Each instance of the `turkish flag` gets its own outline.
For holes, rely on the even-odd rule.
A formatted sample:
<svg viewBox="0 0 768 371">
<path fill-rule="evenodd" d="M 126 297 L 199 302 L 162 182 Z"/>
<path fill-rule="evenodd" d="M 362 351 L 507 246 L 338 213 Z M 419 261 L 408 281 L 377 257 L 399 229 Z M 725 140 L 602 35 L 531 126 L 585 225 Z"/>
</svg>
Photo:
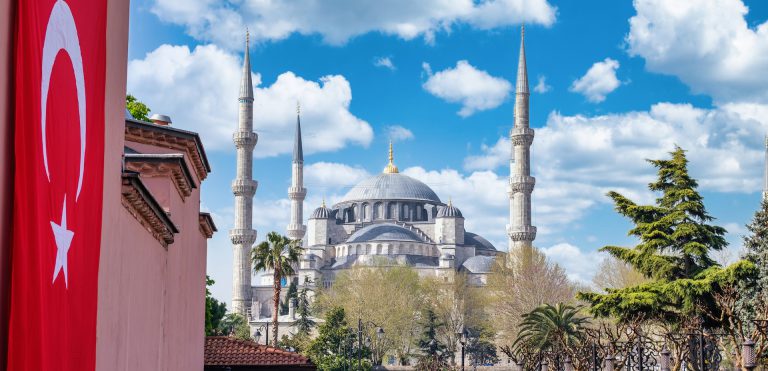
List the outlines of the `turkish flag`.
<svg viewBox="0 0 768 371">
<path fill-rule="evenodd" d="M 106 44 L 106 1 L 88 0 L 31 0 L 17 2 L 15 80 L 15 187 L 12 238 L 12 270 L 8 360 L 8 370 L 94 370 L 95 364 L 98 269 L 101 235 L 104 150 L 104 125 Z"/>
</svg>

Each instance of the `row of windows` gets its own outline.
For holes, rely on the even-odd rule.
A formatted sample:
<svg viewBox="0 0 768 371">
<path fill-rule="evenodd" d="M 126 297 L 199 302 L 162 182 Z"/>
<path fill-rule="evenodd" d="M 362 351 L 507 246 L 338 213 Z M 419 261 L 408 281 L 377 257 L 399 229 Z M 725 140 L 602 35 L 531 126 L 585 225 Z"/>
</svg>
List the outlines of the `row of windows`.
<svg viewBox="0 0 768 371">
<path fill-rule="evenodd" d="M 377 244 L 375 247 L 370 244 L 363 245 L 359 244 L 355 245 L 344 245 L 336 247 L 336 256 L 357 255 L 398 255 L 402 254 L 439 257 L 439 250 L 433 246 L 417 244 L 416 245 L 412 244 L 407 245 L 401 244 L 396 245 L 384 244 Z"/>
<path fill-rule="evenodd" d="M 389 219 L 420 221 L 429 221 L 429 213 L 424 204 L 415 204 L 394 202 L 390 203 L 385 208 L 385 203 L 381 202 L 377 202 L 372 205 L 366 202 L 361 204 L 354 204 L 343 210 L 342 218 L 344 222 L 370 221 L 374 220 Z"/>
</svg>

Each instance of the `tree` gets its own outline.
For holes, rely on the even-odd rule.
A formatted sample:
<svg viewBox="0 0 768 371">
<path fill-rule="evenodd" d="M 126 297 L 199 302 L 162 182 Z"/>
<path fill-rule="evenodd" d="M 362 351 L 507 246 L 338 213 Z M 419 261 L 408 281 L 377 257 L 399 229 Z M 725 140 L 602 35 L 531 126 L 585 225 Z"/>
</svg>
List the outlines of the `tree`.
<svg viewBox="0 0 768 371">
<path fill-rule="evenodd" d="M 448 360 L 451 355 L 444 344 L 437 339 L 438 329 L 444 325 L 438 321 L 437 314 L 430 308 L 424 312 L 424 319 L 422 323 L 423 331 L 421 336 L 418 342 L 418 346 L 422 353 L 416 366 L 417 370 L 432 371 L 444 370 L 448 368 Z"/>
<path fill-rule="evenodd" d="M 233 336 L 239 339 L 246 340 L 251 340 L 250 332 L 250 328 L 245 318 L 241 315 L 237 313 L 228 313 L 223 318 L 219 324 L 218 334 L 229 336 Z"/>
<path fill-rule="evenodd" d="M 581 343 L 585 336 L 585 326 L 588 322 L 587 318 L 579 316 L 579 308 L 559 303 L 554 306 L 547 304 L 543 305 L 524 315 L 517 338 L 513 347 L 516 351 L 531 351 L 536 352 L 549 350 L 570 353 Z"/>
<path fill-rule="evenodd" d="M 384 339 L 379 340 L 375 333 L 375 326 L 366 326 L 364 336 L 371 338 L 374 363 L 379 363 L 386 353 L 391 351 L 397 356 L 401 364 L 405 364 L 409 358 L 422 327 L 413 319 L 421 313 L 427 304 L 425 298 L 425 289 L 416 271 L 412 268 L 404 266 L 375 266 L 373 267 L 356 267 L 340 273 L 331 288 L 320 292 L 314 304 L 321 310 L 327 310 L 336 306 L 343 307 L 349 317 L 356 320 L 361 319 L 367 323 L 371 322 L 385 330 Z"/>
<path fill-rule="evenodd" d="M 319 371 L 340 371 L 352 367 L 353 346 L 355 345 L 356 335 L 348 326 L 345 310 L 340 307 L 335 307 L 328 310 L 325 316 L 325 321 L 319 326 L 318 335 L 309 345 L 306 351 L 307 356 L 317 365 Z M 369 370 L 371 366 L 369 362 L 363 363 L 364 369 Z"/>
<path fill-rule="evenodd" d="M 219 324 L 226 312 L 226 303 L 220 302 L 212 296 L 209 287 L 215 283 L 215 281 L 206 275 L 206 279 L 205 318 L 205 332 L 207 336 L 217 335 L 217 329 L 219 328 Z"/>
<path fill-rule="evenodd" d="M 151 110 L 143 103 L 139 101 L 131 94 L 127 94 L 126 99 L 126 108 L 135 119 L 143 121 L 150 121 L 148 116 Z"/>
<path fill-rule="evenodd" d="M 510 357 L 513 356 L 511 346 L 516 338 L 523 314 L 527 313 L 544 304 L 550 304 L 573 301 L 576 286 L 567 278 L 565 271 L 558 265 L 552 262 L 538 249 L 533 248 L 530 255 L 521 249 L 515 250 L 509 253 L 507 259 L 499 259 L 492 269 L 493 274 L 489 276 L 486 289 L 490 297 L 490 305 L 491 315 L 494 319 L 493 324 L 497 333 L 496 339 L 500 350 Z"/>
<path fill-rule="evenodd" d="M 646 282 L 649 280 L 630 265 L 612 256 L 607 256 L 601 263 L 596 274 L 592 280 L 594 286 L 600 289 L 619 289 L 638 285 Z"/>
<path fill-rule="evenodd" d="M 311 282 L 308 277 L 305 277 L 305 281 L 297 296 L 297 311 L 298 318 L 295 323 L 297 334 L 309 335 L 312 329 L 315 325 L 315 321 L 311 317 L 311 305 L 309 295 L 311 291 L 310 286 Z"/>
<path fill-rule="evenodd" d="M 606 293 L 579 293 L 578 297 L 588 302 L 592 313 L 598 316 L 614 316 L 620 320 L 629 321 L 641 317 L 670 324 L 688 326 L 706 318 L 701 313 L 711 313 L 704 325 L 708 327 L 718 326 L 721 312 L 714 304 L 713 294 L 722 286 L 750 276 L 750 264 L 739 262 L 724 270 L 708 255 L 712 251 L 721 251 L 726 245 L 724 228 L 710 224 L 713 219 L 705 209 L 702 196 L 696 191 L 697 182 L 688 175 L 686 153 L 678 146 L 669 159 L 648 161 L 659 170 L 657 180 L 649 185 L 649 189 L 660 194 L 654 205 L 639 205 L 615 191 L 607 195 L 613 199 L 617 211 L 631 220 L 635 226 L 628 233 L 641 241 L 633 248 L 606 246 L 601 249 L 627 264 L 651 280 L 646 283 L 619 289 L 608 289 Z"/>
<path fill-rule="evenodd" d="M 273 272 L 273 286 L 274 290 L 273 297 L 272 323 L 273 331 L 273 344 L 278 344 L 278 321 L 281 287 L 281 280 L 294 275 L 294 265 L 297 264 L 302 250 L 300 246 L 300 240 L 292 240 L 275 232 L 271 232 L 267 234 L 267 239 L 256 246 L 251 252 L 252 265 L 255 272 L 264 270 Z"/>
</svg>

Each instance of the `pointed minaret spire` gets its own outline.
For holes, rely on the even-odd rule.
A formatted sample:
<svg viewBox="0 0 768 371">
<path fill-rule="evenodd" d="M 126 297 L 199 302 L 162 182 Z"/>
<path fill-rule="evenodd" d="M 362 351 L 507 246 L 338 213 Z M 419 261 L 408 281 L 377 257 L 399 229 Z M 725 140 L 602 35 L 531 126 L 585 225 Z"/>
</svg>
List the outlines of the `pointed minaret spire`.
<svg viewBox="0 0 768 371">
<path fill-rule="evenodd" d="M 253 151 L 258 139 L 257 134 L 253 132 L 253 93 L 248 42 L 249 37 L 246 31 L 246 38 L 243 68 L 238 102 L 239 106 L 239 122 L 237 131 L 233 135 L 233 139 L 237 152 L 237 162 L 236 177 L 231 184 L 235 200 L 235 223 L 230 235 L 233 246 L 233 285 L 232 304 L 233 312 L 240 314 L 250 320 L 248 313 L 258 318 L 259 313 L 249 313 L 252 305 L 251 267 L 250 252 L 257 236 L 256 230 L 252 228 L 253 199 L 258 185 L 253 179 L 252 168 Z"/>
<path fill-rule="evenodd" d="M 536 227 L 531 225 L 531 196 L 535 183 L 535 178 L 530 175 L 530 148 L 533 142 L 534 133 L 529 124 L 529 97 L 527 69 L 525 53 L 524 36 L 524 24 L 521 28 L 521 39 L 514 110 L 514 126 L 510 132 L 510 136 L 512 147 L 512 155 L 510 163 L 510 176 L 508 190 L 510 205 L 510 223 L 508 227 L 509 245 L 509 251 L 513 252 L 517 249 L 523 249 L 525 259 L 530 260 L 532 252 L 532 242 L 536 236 Z"/>
<path fill-rule="evenodd" d="M 384 170 L 384 173 L 391 174 L 396 173 L 400 172 L 399 171 L 396 165 L 394 165 L 393 160 L 393 145 L 391 140 L 390 139 L 389 148 L 389 161 L 387 165 Z"/>
<path fill-rule="evenodd" d="M 291 219 L 287 229 L 287 236 L 292 239 L 297 240 L 301 240 L 304 236 L 306 231 L 306 227 L 303 223 L 303 204 L 307 191 L 303 186 L 303 152 L 301 135 L 300 116 L 300 106 L 297 101 L 297 116 L 295 136 L 292 166 L 292 173 L 291 186 L 288 190 L 289 199 L 291 200 Z"/>
<path fill-rule="evenodd" d="M 765 169 L 762 171 L 764 172 L 763 177 L 763 200 L 768 200 L 768 135 L 766 135 L 765 138 L 765 165 L 764 163 Z"/>
</svg>

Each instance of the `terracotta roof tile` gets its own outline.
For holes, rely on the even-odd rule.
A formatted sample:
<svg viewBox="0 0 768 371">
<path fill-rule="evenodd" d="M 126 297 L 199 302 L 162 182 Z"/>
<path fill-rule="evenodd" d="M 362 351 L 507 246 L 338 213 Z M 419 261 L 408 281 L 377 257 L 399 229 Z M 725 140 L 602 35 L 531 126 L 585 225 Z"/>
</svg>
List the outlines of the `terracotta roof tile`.
<svg viewBox="0 0 768 371">
<path fill-rule="evenodd" d="M 242 340 L 231 337 L 221 336 L 211 336 L 206 338 L 204 357 L 204 362 L 206 366 L 267 366 L 298 365 L 313 366 L 309 359 L 296 353 L 269 346 L 258 344 L 253 341 Z"/>
</svg>

